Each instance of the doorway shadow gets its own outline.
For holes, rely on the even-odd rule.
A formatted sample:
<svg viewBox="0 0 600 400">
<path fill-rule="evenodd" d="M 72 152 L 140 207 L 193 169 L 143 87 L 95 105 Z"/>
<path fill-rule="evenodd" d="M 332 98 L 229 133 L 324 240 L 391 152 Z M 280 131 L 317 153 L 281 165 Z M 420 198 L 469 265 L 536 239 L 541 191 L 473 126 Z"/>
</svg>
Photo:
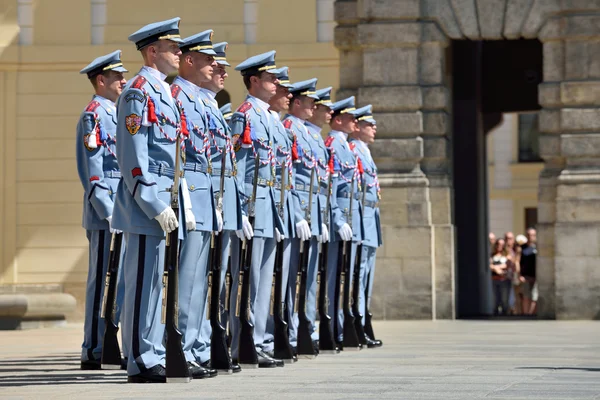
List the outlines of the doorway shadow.
<svg viewBox="0 0 600 400">
<path fill-rule="evenodd" d="M 534 366 L 530 367 L 516 367 L 515 369 L 539 370 L 550 370 L 552 371 L 557 370 L 573 370 L 577 371 L 596 372 L 600 372 L 600 368 L 598 367 L 541 367 Z"/>
</svg>

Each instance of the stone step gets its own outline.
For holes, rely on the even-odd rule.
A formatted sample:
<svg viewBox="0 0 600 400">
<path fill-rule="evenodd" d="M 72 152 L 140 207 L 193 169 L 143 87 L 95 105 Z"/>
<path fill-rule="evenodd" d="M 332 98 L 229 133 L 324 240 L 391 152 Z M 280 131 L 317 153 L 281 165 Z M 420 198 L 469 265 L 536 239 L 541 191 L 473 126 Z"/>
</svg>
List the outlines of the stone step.
<svg viewBox="0 0 600 400">
<path fill-rule="evenodd" d="M 16 285 L 0 285 L 0 330 L 28 329 L 62 325 L 66 323 L 66 315 L 73 312 L 76 307 L 76 300 L 72 295 L 62 292 L 62 284 L 36 284 L 28 285 L 18 284 Z"/>
</svg>

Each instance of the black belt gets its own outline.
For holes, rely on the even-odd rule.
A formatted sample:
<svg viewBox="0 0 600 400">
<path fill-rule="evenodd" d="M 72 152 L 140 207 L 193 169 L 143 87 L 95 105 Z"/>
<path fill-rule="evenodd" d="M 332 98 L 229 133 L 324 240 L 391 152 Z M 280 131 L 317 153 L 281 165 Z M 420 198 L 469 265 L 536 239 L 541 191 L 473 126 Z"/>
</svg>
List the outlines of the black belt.
<svg viewBox="0 0 600 400">
<path fill-rule="evenodd" d="M 151 173 L 157 174 L 157 175 L 161 176 L 166 176 L 170 178 L 174 178 L 174 169 L 161 164 L 158 165 L 149 165 L 148 170 Z"/>
</svg>

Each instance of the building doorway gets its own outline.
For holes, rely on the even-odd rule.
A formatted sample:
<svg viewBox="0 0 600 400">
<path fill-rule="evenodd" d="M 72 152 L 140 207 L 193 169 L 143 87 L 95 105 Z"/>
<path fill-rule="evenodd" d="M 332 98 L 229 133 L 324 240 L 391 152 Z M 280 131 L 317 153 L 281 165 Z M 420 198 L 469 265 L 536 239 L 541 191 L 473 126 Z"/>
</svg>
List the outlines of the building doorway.
<svg viewBox="0 0 600 400">
<path fill-rule="evenodd" d="M 496 144 L 487 137 L 491 131 L 497 136 L 508 134 L 499 128 L 505 125 L 510 116 L 526 113 L 533 115 L 541 108 L 538 102 L 538 86 L 542 80 L 543 62 L 542 43 L 537 40 L 516 40 L 478 41 L 456 40 L 451 44 L 453 109 L 453 153 L 461 157 L 453 157 L 454 221 L 456 228 L 456 312 L 457 318 L 479 318 L 493 315 L 494 299 L 489 262 L 490 249 L 488 237 L 490 230 L 490 206 L 496 199 L 490 197 L 490 182 L 496 185 L 501 172 L 493 165 L 493 176 L 489 175 L 488 157 Z M 515 163 L 512 159 L 502 167 L 510 173 L 513 168 L 518 175 L 518 155 Z M 531 204 L 524 202 L 522 209 L 522 220 L 525 221 L 525 209 L 531 209 Z M 534 214 L 528 210 L 529 219 Z"/>
</svg>

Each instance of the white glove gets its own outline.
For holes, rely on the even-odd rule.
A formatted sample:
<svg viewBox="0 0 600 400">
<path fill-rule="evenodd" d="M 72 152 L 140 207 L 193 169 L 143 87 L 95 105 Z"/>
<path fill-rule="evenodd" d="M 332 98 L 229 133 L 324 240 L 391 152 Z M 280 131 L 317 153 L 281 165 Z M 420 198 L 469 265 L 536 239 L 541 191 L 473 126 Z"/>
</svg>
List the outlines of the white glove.
<svg viewBox="0 0 600 400">
<path fill-rule="evenodd" d="M 195 217 L 193 213 L 191 208 L 189 208 L 185 209 L 186 226 L 186 230 L 188 231 L 192 231 L 196 229 L 196 224 Z"/>
<path fill-rule="evenodd" d="M 247 217 L 248 216 L 242 216 L 242 229 L 240 230 L 236 230 L 236 234 L 237 236 L 240 240 L 244 240 L 244 238 L 249 239 L 253 237 L 254 233 L 251 225 Z"/>
<path fill-rule="evenodd" d="M 344 223 L 342 227 L 338 230 L 338 233 L 343 241 L 348 241 L 352 240 L 352 230 L 348 224 Z"/>
<path fill-rule="evenodd" d="M 159 223 L 162 229 L 167 233 L 171 232 L 178 228 L 179 224 L 178 223 L 177 218 L 171 207 L 167 207 L 158 215 L 155 218 Z"/>
<path fill-rule="evenodd" d="M 217 232 L 221 232 L 223 228 L 223 218 L 221 212 L 217 211 L 216 213 L 217 225 Z"/>
<path fill-rule="evenodd" d="M 279 232 L 278 228 L 275 228 L 275 237 L 277 242 L 279 242 L 285 238 L 285 236 Z"/>
<path fill-rule="evenodd" d="M 304 220 L 302 220 L 296 224 L 296 228 L 297 236 L 298 234 L 300 240 L 304 241 L 310 239 L 311 235 L 311 231 L 307 221 L 303 219 Z"/>
<path fill-rule="evenodd" d="M 108 221 L 109 225 L 109 230 L 111 234 L 117 233 L 118 234 L 123 232 L 120 230 L 114 229 L 112 226 L 112 216 L 110 216 L 105 219 Z"/>
<path fill-rule="evenodd" d="M 326 224 L 322 224 L 321 228 L 322 234 L 318 236 L 318 239 L 321 243 L 325 243 L 329 241 L 329 232 Z"/>
</svg>

